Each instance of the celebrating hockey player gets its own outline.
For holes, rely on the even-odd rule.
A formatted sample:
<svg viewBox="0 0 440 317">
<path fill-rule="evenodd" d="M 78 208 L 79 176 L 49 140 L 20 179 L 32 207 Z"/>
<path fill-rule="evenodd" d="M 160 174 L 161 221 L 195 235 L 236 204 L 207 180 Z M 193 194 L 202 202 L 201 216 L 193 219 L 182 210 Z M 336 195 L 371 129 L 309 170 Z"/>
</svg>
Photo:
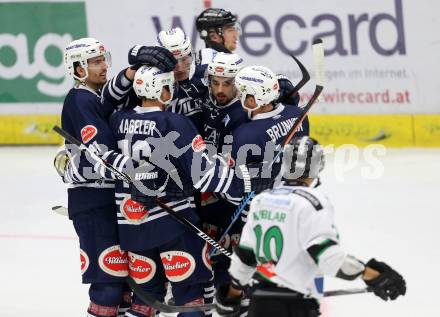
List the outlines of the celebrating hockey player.
<svg viewBox="0 0 440 317">
<path fill-rule="evenodd" d="M 365 264 L 353 256 L 346 254 L 339 244 L 339 236 L 334 223 L 334 209 L 327 197 L 319 188 L 311 186 L 324 166 L 323 148 L 313 139 L 306 136 L 292 139 L 284 149 L 282 168 L 283 183 L 269 191 L 265 191 L 254 198 L 251 204 L 248 221 L 244 227 L 239 244 L 233 254 L 230 270 L 232 281 L 230 285 L 223 285 L 218 291 L 216 297 L 218 313 L 223 316 L 238 316 L 242 290 L 259 267 L 258 274 L 260 282 L 256 285 L 251 298 L 249 316 L 255 317 L 264 316 L 291 317 L 295 316 L 308 317 L 316 317 L 320 314 L 317 299 L 321 296 L 314 292 L 313 279 L 319 273 L 347 280 L 362 279 L 375 294 L 384 300 L 394 300 L 401 295 L 405 295 L 406 285 L 402 276 L 385 263 L 372 259 Z"/>
<path fill-rule="evenodd" d="M 91 301 L 88 311 L 89 316 L 115 316 L 118 312 L 123 314 L 130 306 L 131 298 L 123 279 L 128 275 L 128 263 L 126 252 L 121 251 L 119 246 L 114 195 L 114 182 L 107 171 L 89 157 L 81 153 L 77 147 L 66 142 L 67 153 L 62 151 L 56 156 L 54 164 L 64 181 L 69 183 L 68 196 L 68 211 L 80 240 L 81 266 L 83 277 L 83 283 L 90 283 L 89 295 Z M 107 71 L 110 61 L 110 55 L 102 43 L 92 38 L 84 38 L 72 42 L 65 49 L 64 60 L 68 73 L 76 79 L 75 87 L 66 96 L 62 113 L 62 128 L 81 141 L 96 154 L 105 155 L 104 159 L 114 163 L 119 170 L 123 170 L 129 158 L 117 152 L 117 145 L 108 125 L 108 118 L 114 110 L 113 105 L 101 102 L 100 90 L 107 81 Z M 139 64 L 148 63 L 166 69 L 173 69 L 175 60 L 166 49 L 158 47 L 148 47 L 137 60 Z M 124 87 L 115 85 L 112 81 L 110 91 L 117 99 Z"/>
<path fill-rule="evenodd" d="M 187 116 L 193 123 L 201 134 L 203 127 L 202 109 L 201 107 L 202 97 L 206 92 L 206 86 L 201 82 L 200 78 L 193 76 L 196 69 L 191 42 L 182 29 L 177 27 L 168 31 L 161 31 L 158 35 L 158 44 L 170 51 L 177 60 L 177 64 L 174 70 L 174 75 L 176 82 L 176 88 L 173 95 L 173 99 L 167 109 L 169 111 Z"/>
<path fill-rule="evenodd" d="M 203 110 L 205 141 L 209 144 L 214 145 L 219 153 L 223 152 L 222 145 L 224 144 L 226 135 L 230 134 L 234 128 L 238 127 L 242 123 L 246 121 L 246 115 L 242 112 L 241 104 L 238 98 L 238 93 L 235 84 L 235 77 L 238 72 L 243 66 L 243 60 L 238 54 L 218 53 L 208 65 L 205 77 L 208 85 L 209 93 L 204 97 L 202 110 Z"/>
<path fill-rule="evenodd" d="M 88 310 L 88 316 L 116 316 L 118 312 L 118 305 L 123 310 L 130 304 L 130 295 L 125 293 L 125 303 L 122 304 L 125 289 L 124 279 L 128 272 L 128 264 L 126 253 L 120 250 L 118 238 L 114 196 L 114 182 L 110 180 L 102 180 L 100 176 L 93 173 L 93 164 L 73 146 L 66 141 L 67 157 L 57 156 L 56 161 L 60 174 L 64 173 L 64 164 L 60 164 L 60 160 L 70 156 L 76 166 L 74 176 L 75 183 L 69 184 L 68 193 L 68 205 L 69 217 L 72 221 L 79 238 L 81 262 L 82 281 L 87 284 L 91 284 L 89 289 L 90 303 Z M 63 129 L 83 142 L 87 147 L 104 147 L 109 150 L 118 148 L 108 125 L 107 119 L 112 110 L 104 107 L 100 100 L 100 90 L 107 81 L 107 71 L 110 61 L 110 54 L 101 42 L 92 38 L 82 38 L 71 43 L 65 49 L 64 60 L 68 74 L 74 77 L 76 82 L 75 87 L 70 90 L 65 99 L 63 107 L 61 120 Z M 87 178 L 77 171 L 89 169 Z M 106 260 L 110 258 L 116 259 L 112 263 Z"/>
<path fill-rule="evenodd" d="M 116 182 L 116 202 L 118 206 L 118 219 L 121 248 L 129 251 L 129 273 L 139 285 L 162 301 L 165 294 L 164 282 L 168 279 L 172 284 L 172 289 L 176 304 L 181 305 L 204 302 L 212 299 L 213 293 L 211 268 L 206 258 L 206 247 L 202 240 L 191 232 L 156 205 L 154 199 L 155 195 L 192 223 L 199 223 L 194 208 L 193 188 L 203 191 L 221 192 L 226 193 L 233 185 L 244 189 L 244 181 L 240 179 L 236 181 L 234 172 L 220 156 L 209 156 L 206 150 L 206 145 L 189 119 L 182 115 L 163 110 L 173 100 L 174 72 L 164 72 L 155 67 L 143 66 L 136 71 L 133 84 L 134 90 L 141 99 L 142 105 L 128 108 L 114 113 L 109 121 L 120 151 L 142 164 L 152 164 L 166 173 L 157 173 L 155 167 L 145 178 L 146 182 L 156 187 L 128 186 L 121 181 Z M 150 316 L 155 312 L 135 297 L 129 312 L 142 316 Z M 198 316 L 202 313 L 192 313 L 187 316 Z"/>
</svg>

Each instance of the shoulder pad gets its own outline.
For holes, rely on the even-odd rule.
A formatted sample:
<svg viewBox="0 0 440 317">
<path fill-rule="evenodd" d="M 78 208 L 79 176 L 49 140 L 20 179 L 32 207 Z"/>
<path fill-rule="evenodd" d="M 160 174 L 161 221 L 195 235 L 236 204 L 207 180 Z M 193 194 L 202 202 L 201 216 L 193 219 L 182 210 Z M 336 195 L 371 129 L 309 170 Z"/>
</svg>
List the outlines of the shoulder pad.
<svg viewBox="0 0 440 317">
<path fill-rule="evenodd" d="M 296 189 L 291 192 L 304 198 L 310 202 L 315 209 L 315 210 L 319 211 L 319 210 L 323 209 L 323 207 L 318 198 L 317 198 L 312 194 L 307 191 L 300 189 Z"/>
</svg>

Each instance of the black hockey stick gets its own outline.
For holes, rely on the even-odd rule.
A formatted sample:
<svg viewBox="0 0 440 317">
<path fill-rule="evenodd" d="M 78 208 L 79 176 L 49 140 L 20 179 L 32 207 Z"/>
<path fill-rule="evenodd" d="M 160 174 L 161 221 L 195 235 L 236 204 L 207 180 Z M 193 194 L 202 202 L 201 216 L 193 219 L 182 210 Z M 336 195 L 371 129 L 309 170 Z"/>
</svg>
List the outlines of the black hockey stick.
<svg viewBox="0 0 440 317">
<path fill-rule="evenodd" d="M 208 243 L 215 248 L 219 250 L 225 255 L 229 257 L 232 256 L 232 253 L 228 251 L 221 246 L 214 240 L 211 238 L 196 226 L 186 219 L 177 213 L 170 207 L 168 206 L 157 198 L 155 198 L 155 202 L 163 209 L 169 213 L 171 215 L 178 221 L 184 225 L 189 229 L 194 232 L 201 238 L 205 240 Z"/>
<path fill-rule="evenodd" d="M 170 305 L 163 303 L 158 300 L 151 294 L 145 291 L 130 277 L 128 277 L 127 282 L 136 295 L 147 305 L 152 307 L 156 310 L 166 313 L 190 312 L 201 311 L 205 311 L 215 309 L 215 304 L 206 304 L 190 306 L 178 306 Z"/>
<path fill-rule="evenodd" d="M 316 85 L 314 93 L 308 102 L 303 108 L 302 114 L 295 122 L 293 126 L 280 145 L 276 148 L 277 153 L 273 159 L 269 167 L 269 169 L 282 153 L 282 149 L 292 138 L 306 117 L 321 93 L 323 89 L 324 75 L 323 65 L 324 53 L 323 43 L 321 39 L 316 39 L 313 43 L 313 50 L 315 67 L 316 77 Z M 234 213 L 231 217 L 231 221 L 229 225 L 225 230 L 219 240 L 221 242 L 238 219 L 246 206 L 255 195 L 255 192 L 249 192 L 243 197 Z M 297 86 L 298 90 L 295 93 L 308 81 L 310 77 L 307 71 L 303 65 L 298 59 L 291 55 L 298 64 L 303 74 L 303 78 Z M 217 249 L 212 249 L 209 254 L 210 257 Z"/>
<path fill-rule="evenodd" d="M 84 151 L 90 154 L 92 158 L 115 174 L 122 180 L 129 184 L 137 185 L 134 183 L 129 175 L 114 168 L 114 167 L 98 156 L 92 151 L 78 140 L 67 132 L 58 126 L 54 126 L 53 130 L 62 136 L 67 140 L 78 147 L 82 151 Z M 158 205 L 169 214 L 176 220 L 186 226 L 190 230 L 194 232 L 202 239 L 214 247 L 218 249 L 225 255 L 229 257 L 232 255 L 231 253 L 219 245 L 216 241 L 212 239 L 196 226 L 186 219 L 178 214 L 172 209 L 168 206 L 156 198 L 155 200 Z M 52 210 L 57 211 L 56 205 Z"/>
<path fill-rule="evenodd" d="M 71 143 L 75 145 L 81 150 L 88 153 L 93 159 L 101 164 L 107 169 L 117 176 L 119 178 L 124 181 L 128 183 L 132 183 L 130 176 L 118 170 L 104 160 L 98 156 L 91 150 L 82 143 L 77 139 L 61 128 L 56 125 L 53 128 L 54 131 L 59 134 L 65 139 Z"/>
<path fill-rule="evenodd" d="M 180 306 L 170 305 L 163 303 L 158 300 L 151 294 L 145 291 L 130 277 L 128 277 L 127 281 L 130 287 L 141 300 L 147 305 L 152 307 L 156 310 L 166 313 L 192 312 L 199 311 L 205 311 L 215 309 L 215 304 L 207 304 L 188 306 Z M 371 292 L 372 290 L 368 288 L 354 288 L 356 289 L 338 290 L 327 291 L 322 295 L 325 297 L 329 297 L 347 295 L 361 294 Z M 272 292 L 264 290 L 256 290 L 254 293 L 255 295 L 263 297 L 274 297 L 278 298 L 281 296 L 280 293 Z M 292 296 L 290 293 L 288 296 Z"/>
<path fill-rule="evenodd" d="M 301 88 L 310 80 L 310 76 L 307 70 L 303 64 L 293 55 L 290 55 L 294 60 L 300 69 L 301 71 L 302 78 L 298 84 L 296 86 L 295 84 L 294 90 L 288 95 L 293 96 L 298 93 Z"/>
</svg>

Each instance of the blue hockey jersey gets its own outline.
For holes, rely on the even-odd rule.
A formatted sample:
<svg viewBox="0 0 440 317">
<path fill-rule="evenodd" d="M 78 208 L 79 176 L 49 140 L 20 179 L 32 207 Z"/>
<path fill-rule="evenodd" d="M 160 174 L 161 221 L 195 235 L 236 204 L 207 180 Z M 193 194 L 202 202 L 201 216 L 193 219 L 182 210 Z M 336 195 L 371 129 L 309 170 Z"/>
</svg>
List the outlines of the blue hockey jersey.
<svg viewBox="0 0 440 317">
<path fill-rule="evenodd" d="M 245 112 L 244 112 L 240 101 L 236 98 L 226 105 L 222 107 L 215 106 L 211 100 L 211 99 L 208 93 L 204 98 L 202 106 L 204 125 L 204 137 L 206 143 L 214 145 L 217 149 L 219 153 L 223 152 L 222 148 L 225 143 L 230 143 L 225 140 L 226 135 L 232 135 L 232 131 L 248 120 Z"/>
<path fill-rule="evenodd" d="M 116 149 L 117 146 L 112 133 L 108 125 L 106 118 L 109 114 L 109 109 L 104 107 L 101 103 L 99 94 L 84 85 L 79 85 L 79 88 L 72 88 L 67 95 L 64 101 L 61 120 L 62 128 L 94 151 L 107 151 Z M 68 185 L 68 209 L 70 218 L 83 211 L 114 204 L 114 181 L 102 179 L 101 175 L 97 173 L 95 163 L 91 158 L 87 158 L 85 154 L 79 151 L 77 147 L 65 141 L 66 148 L 70 154 L 72 165 L 71 181 Z"/>
<path fill-rule="evenodd" d="M 202 135 L 203 129 L 202 102 L 202 97 L 207 93 L 207 87 L 203 85 L 197 80 L 195 79 L 188 79 L 181 81 L 177 82 L 177 83 L 171 103 L 167 108 L 167 111 L 184 115 L 190 119 L 196 127 L 198 132 Z"/>
<path fill-rule="evenodd" d="M 302 108 L 291 106 L 286 106 L 280 104 L 269 112 L 257 114 L 250 120 L 236 128 L 233 133 L 233 142 L 231 158 L 236 166 L 246 164 L 266 161 L 270 163 L 276 154 L 276 150 L 302 113 Z M 294 135 L 299 136 L 309 135 L 309 124 L 307 116 Z M 226 198 L 232 203 L 237 204 L 241 201 L 241 197 L 233 197 L 226 193 Z M 279 159 L 272 165 L 273 171 L 279 171 L 282 160 Z M 267 177 L 274 176 L 270 171 L 262 171 L 262 176 Z"/>
<path fill-rule="evenodd" d="M 205 143 L 190 120 L 184 116 L 166 111 L 161 111 L 156 107 L 137 107 L 115 112 L 109 121 L 120 151 L 138 161 L 147 160 L 178 178 L 169 177 L 164 189 L 158 196 L 177 212 L 192 222 L 197 222 L 198 218 L 194 210 L 194 199 L 191 192 L 188 188 L 193 188 L 203 191 L 220 192 L 227 193 L 234 177 L 234 171 L 230 169 L 221 157 L 213 156 L 208 156 Z M 178 236 L 187 229 L 157 206 L 146 206 L 131 200 L 130 189 L 121 181 L 117 181 L 116 188 L 116 202 L 118 206 L 118 218 L 121 248 L 128 250 L 143 250 L 152 248 Z M 180 192 L 185 194 L 177 199 L 172 192 Z M 183 187 L 183 191 L 176 187 L 179 182 Z"/>
</svg>

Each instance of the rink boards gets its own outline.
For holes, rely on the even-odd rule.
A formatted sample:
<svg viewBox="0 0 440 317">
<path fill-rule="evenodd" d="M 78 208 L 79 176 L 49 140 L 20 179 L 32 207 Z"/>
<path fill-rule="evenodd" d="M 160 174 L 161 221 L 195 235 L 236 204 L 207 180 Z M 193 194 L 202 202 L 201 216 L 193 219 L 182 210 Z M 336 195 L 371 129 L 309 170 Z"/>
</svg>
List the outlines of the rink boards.
<svg viewBox="0 0 440 317">
<path fill-rule="evenodd" d="M 370 144 L 381 144 L 392 147 L 409 147 L 413 146 L 424 147 L 440 147 L 440 115 L 422 114 L 413 115 L 405 114 L 392 114 L 380 115 L 366 114 L 360 115 L 316 114 L 310 116 L 311 134 L 322 143 L 339 145 L 344 144 L 352 144 L 360 146 L 366 146 Z M 60 124 L 60 116 L 55 114 L 36 114 L 34 115 L 6 115 L 0 116 L 0 144 L 61 144 L 61 138 L 52 131 L 53 125 Z"/>
</svg>

